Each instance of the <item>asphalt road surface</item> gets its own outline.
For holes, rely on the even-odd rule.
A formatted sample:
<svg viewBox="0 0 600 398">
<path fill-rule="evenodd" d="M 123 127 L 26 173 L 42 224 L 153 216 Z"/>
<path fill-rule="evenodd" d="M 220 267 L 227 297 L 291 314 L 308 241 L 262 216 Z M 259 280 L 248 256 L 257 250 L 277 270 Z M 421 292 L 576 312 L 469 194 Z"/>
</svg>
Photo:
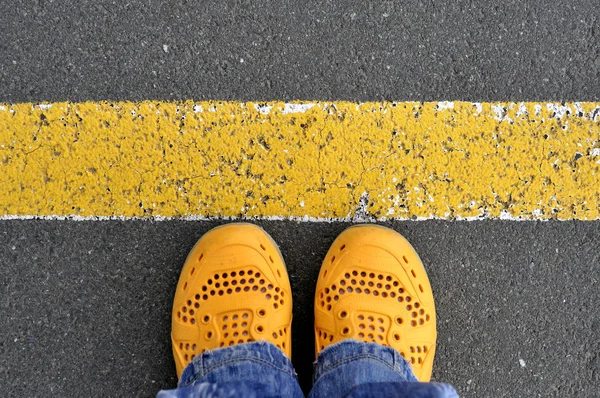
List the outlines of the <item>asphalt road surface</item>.
<svg viewBox="0 0 600 398">
<path fill-rule="evenodd" d="M 385 2 L 268 2 L 230 1 L 197 3 L 189 1 L 77 1 L 0 1 L 0 102 L 83 100 L 204 99 L 267 100 L 271 99 L 541 101 L 600 101 L 600 10 L 594 1 L 548 2 L 437 2 L 425 1 Z M 0 227 L 0 382 L 5 396 L 153 396 L 159 389 L 175 387 L 176 380 L 169 339 L 171 301 L 180 269 L 195 240 L 220 221 L 99 221 L 1 220 Z M 599 267 L 600 223 L 575 221 L 523 222 L 494 220 L 471 222 L 439 221 L 394 221 L 388 224 L 406 236 L 419 252 L 429 273 L 437 303 L 439 340 L 433 379 L 452 383 L 464 397 L 596 396 L 600 380 Z M 350 223 L 321 223 L 261 220 L 260 224 L 279 242 L 290 272 L 294 297 L 293 358 L 303 388 L 308 392 L 313 355 L 312 296 L 321 260 L 335 237 Z"/>
</svg>

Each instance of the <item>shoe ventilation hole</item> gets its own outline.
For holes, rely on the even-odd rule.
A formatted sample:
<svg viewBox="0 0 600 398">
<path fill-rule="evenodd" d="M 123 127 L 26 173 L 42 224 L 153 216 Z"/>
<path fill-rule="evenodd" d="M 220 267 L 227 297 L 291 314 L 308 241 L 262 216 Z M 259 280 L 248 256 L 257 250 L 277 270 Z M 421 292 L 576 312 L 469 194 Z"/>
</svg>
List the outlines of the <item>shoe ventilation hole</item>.
<svg viewBox="0 0 600 398">
<path fill-rule="evenodd" d="M 321 345 L 322 349 L 327 345 L 333 342 L 334 338 L 334 334 L 326 331 L 324 330 L 318 329 L 317 335 L 318 335 L 319 344 Z"/>
<path fill-rule="evenodd" d="M 402 257 L 405 263 L 408 264 L 408 260 L 406 256 L 404 256 Z"/>
<path fill-rule="evenodd" d="M 377 313 L 361 312 L 351 316 L 350 318 L 354 327 L 345 326 L 340 330 L 340 334 L 345 337 L 349 337 L 366 342 L 372 342 L 388 346 L 386 338 L 391 326 L 391 320 L 386 316 Z M 334 338 L 333 334 L 325 330 L 318 330 L 317 337 L 317 342 L 318 346 L 324 347 L 333 342 Z"/>
<path fill-rule="evenodd" d="M 390 326 L 390 322 L 387 317 L 383 318 L 380 314 L 360 313 L 355 318 L 355 324 L 357 324 L 359 329 L 358 336 L 359 339 L 367 342 L 376 343 L 382 342 Z"/>
<path fill-rule="evenodd" d="M 407 293 L 395 276 L 378 273 L 354 270 L 345 273 L 337 282 L 320 291 L 318 305 L 327 311 L 331 311 L 335 302 L 339 300 L 342 295 L 351 293 L 371 295 L 390 300 L 395 300 L 400 303 L 407 303 L 406 309 L 410 312 L 415 308 L 419 308 L 420 304 L 417 302 L 410 304 L 414 299 Z M 422 314 L 419 310 L 419 316 L 414 326 L 422 325 L 430 320 L 430 317 L 424 309 Z M 419 285 L 419 291 L 424 292 L 422 285 Z"/>
<path fill-rule="evenodd" d="M 183 353 L 183 356 L 186 361 L 190 361 L 197 355 L 205 352 L 207 350 L 205 349 L 199 349 L 199 347 L 194 343 L 184 342 L 180 342 L 179 345 L 179 351 Z"/>
<path fill-rule="evenodd" d="M 410 346 L 409 348 L 410 356 L 405 355 L 405 353 L 401 351 L 401 355 L 409 362 L 414 365 L 415 364 L 420 365 L 424 363 L 427 354 L 429 350 L 429 346 L 425 345 L 421 345 L 419 346 Z"/>
<path fill-rule="evenodd" d="M 346 245 L 344 244 L 340 247 L 340 251 L 343 251 L 345 249 Z"/>
<path fill-rule="evenodd" d="M 255 341 L 250 334 L 253 317 L 253 313 L 251 311 L 243 310 L 241 311 L 233 311 L 221 314 L 217 317 L 221 330 L 220 347 L 229 346 L 237 344 Z"/>
<path fill-rule="evenodd" d="M 286 342 L 288 338 L 287 335 L 287 327 L 272 332 L 270 342 L 274 344 L 279 348 L 283 350 L 287 348 Z"/>
<path fill-rule="evenodd" d="M 187 309 L 192 308 L 199 309 L 202 301 L 207 301 L 215 297 L 240 293 L 245 292 L 255 292 L 259 291 L 264 294 L 266 299 L 271 302 L 272 308 L 277 309 L 285 304 L 285 293 L 279 286 L 275 286 L 259 272 L 253 268 L 247 268 L 239 271 L 226 272 L 214 274 L 193 296 L 193 301 L 188 300 Z M 189 322 L 193 318 L 186 315 L 185 319 L 180 315 L 177 316 L 184 322 Z M 186 290 L 188 285 L 187 280 L 184 284 L 183 290 Z M 278 274 L 281 278 L 281 273 L 278 269 Z M 192 320 L 192 325 L 197 320 Z"/>
</svg>

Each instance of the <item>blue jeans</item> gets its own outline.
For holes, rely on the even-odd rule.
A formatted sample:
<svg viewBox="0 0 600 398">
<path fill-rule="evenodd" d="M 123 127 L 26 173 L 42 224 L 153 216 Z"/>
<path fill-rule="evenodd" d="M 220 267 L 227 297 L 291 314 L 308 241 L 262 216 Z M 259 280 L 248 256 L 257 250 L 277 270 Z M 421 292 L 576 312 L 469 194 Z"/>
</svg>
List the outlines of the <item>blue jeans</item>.
<svg viewBox="0 0 600 398">
<path fill-rule="evenodd" d="M 195 357 L 191 363 L 184 369 L 177 389 L 160 391 L 156 398 L 210 397 L 303 397 L 296 375 L 290 360 L 275 346 L 267 342 L 252 342 L 214 350 Z M 313 387 L 309 395 L 310 398 L 362 397 L 379 397 L 451 398 L 459 396 L 450 385 L 439 383 L 421 383 L 417 381 L 409 365 L 394 349 L 371 343 L 365 343 L 352 340 L 346 340 L 330 346 L 321 352 L 314 366 Z"/>
</svg>

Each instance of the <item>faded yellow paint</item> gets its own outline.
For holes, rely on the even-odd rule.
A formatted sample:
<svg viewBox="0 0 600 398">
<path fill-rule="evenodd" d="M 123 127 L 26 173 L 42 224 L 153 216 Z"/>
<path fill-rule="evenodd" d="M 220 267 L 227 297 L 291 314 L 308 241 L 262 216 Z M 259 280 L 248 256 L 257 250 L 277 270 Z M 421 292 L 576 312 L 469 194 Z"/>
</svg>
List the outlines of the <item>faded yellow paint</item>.
<svg viewBox="0 0 600 398">
<path fill-rule="evenodd" d="M 26 215 L 131 216 L 263 216 L 343 218 L 359 214 L 382 218 L 439 217 L 443 218 L 512 216 L 525 218 L 594 219 L 600 217 L 600 103 L 552 105 L 532 103 L 475 104 L 463 102 L 448 104 L 403 102 L 361 103 L 317 103 L 302 113 L 281 102 L 262 104 L 231 102 L 143 102 L 116 102 L 57 103 L 40 106 L 32 104 L 0 104 L 0 216 Z"/>
</svg>

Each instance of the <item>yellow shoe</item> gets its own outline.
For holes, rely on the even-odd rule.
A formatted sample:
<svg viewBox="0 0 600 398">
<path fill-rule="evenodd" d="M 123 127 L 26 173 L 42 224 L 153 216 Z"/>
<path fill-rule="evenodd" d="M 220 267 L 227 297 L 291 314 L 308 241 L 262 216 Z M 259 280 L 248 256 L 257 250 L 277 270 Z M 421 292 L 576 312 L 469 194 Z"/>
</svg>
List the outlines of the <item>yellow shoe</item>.
<svg viewBox="0 0 600 398">
<path fill-rule="evenodd" d="M 416 252 L 405 238 L 391 229 L 370 225 L 362 225 L 346 229 L 335 241 L 324 259 L 318 279 L 315 297 L 315 346 L 317 355 L 327 346 L 345 339 L 352 339 L 376 343 L 394 348 L 412 365 L 416 377 L 421 381 L 430 381 L 436 345 L 436 317 L 432 290 L 425 270 Z"/>
<path fill-rule="evenodd" d="M 189 254 L 181 272 L 174 299 L 172 314 L 172 346 L 178 378 L 194 356 L 208 350 L 252 341 L 265 340 L 274 344 L 291 358 L 291 336 L 292 304 L 291 289 L 284 261 L 277 246 L 268 234 L 259 227 L 251 224 L 230 224 L 212 229 L 200 239 Z"/>
</svg>

